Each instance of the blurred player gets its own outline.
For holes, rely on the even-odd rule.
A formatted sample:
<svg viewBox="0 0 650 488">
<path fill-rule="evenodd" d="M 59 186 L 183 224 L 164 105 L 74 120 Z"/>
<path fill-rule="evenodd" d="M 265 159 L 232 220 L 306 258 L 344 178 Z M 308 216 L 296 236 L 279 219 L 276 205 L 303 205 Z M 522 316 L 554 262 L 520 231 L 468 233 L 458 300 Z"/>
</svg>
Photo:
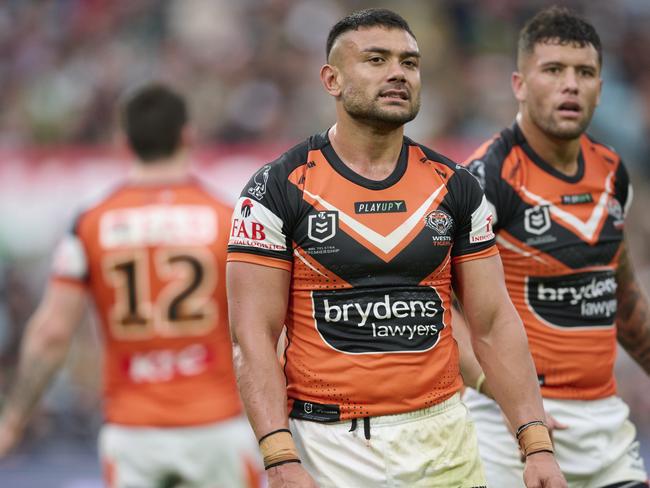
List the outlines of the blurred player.
<svg viewBox="0 0 650 488">
<path fill-rule="evenodd" d="M 3 408 L 0 424 L 0 456 L 18 442 L 33 407 L 64 360 L 74 332 L 80 322 L 87 292 L 91 295 L 100 316 L 104 341 L 104 396 L 106 423 L 100 434 L 99 446 L 107 484 L 111 488 L 152 488 L 170 485 L 200 488 L 258 486 L 258 447 L 243 414 L 233 373 L 231 347 L 228 329 L 224 271 L 231 210 L 212 196 L 199 182 L 189 175 L 186 148 L 190 138 L 185 100 L 165 86 L 153 84 L 141 88 L 125 102 L 121 116 L 128 143 L 137 158 L 126 181 L 101 201 L 79 215 L 54 255 L 53 276 L 41 304 L 29 322 L 23 342 L 17 377 Z"/>
<path fill-rule="evenodd" d="M 331 29 L 327 44 L 327 64 L 320 71 L 325 90 L 336 100 L 337 122 L 329 130 L 308 139 L 258 171 L 244 189 L 234 213 L 228 256 L 228 294 L 240 390 L 262 449 L 271 487 L 433 487 L 485 487 L 474 431 L 458 395 L 462 382 L 458 368 L 458 351 L 450 331 L 451 283 L 472 316 L 473 333 L 482 338 L 481 363 L 489 373 L 496 395 L 513 424 L 521 427 L 522 444 L 529 454 L 526 478 L 530 487 L 566 487 L 553 456 L 531 360 L 520 321 L 508 298 L 484 196 L 472 175 L 445 157 L 403 136 L 404 124 L 415 117 L 420 107 L 420 55 L 415 38 L 405 20 L 391 11 L 370 9 L 345 17 Z M 284 368 L 277 360 L 274 349 L 284 323 L 288 327 Z"/>
<path fill-rule="evenodd" d="M 512 87 L 520 109 L 514 124 L 480 147 L 469 159 L 468 166 L 483 186 L 494 216 L 493 221 L 510 295 L 525 325 L 547 412 L 564 429 L 553 432 L 557 458 L 571 488 L 645 488 L 647 476 L 635 437 L 635 429 L 628 419 L 628 407 L 617 396 L 613 372 L 617 339 L 645 371 L 650 373 L 650 315 L 647 302 L 636 282 L 624 243 L 624 218 L 633 196 L 626 169 L 613 149 L 584 135 L 601 94 L 601 43 L 594 27 L 563 9 L 553 8 L 542 11 L 527 23 L 519 37 L 517 70 L 512 77 Z M 521 464 L 514 440 L 505 427 L 496 403 L 470 389 L 465 397 L 477 425 L 480 447 L 490 487 L 521 487 Z M 480 390 L 491 391 L 491 377 L 483 385 L 479 367 L 464 369 L 467 384 L 478 384 Z"/>
</svg>

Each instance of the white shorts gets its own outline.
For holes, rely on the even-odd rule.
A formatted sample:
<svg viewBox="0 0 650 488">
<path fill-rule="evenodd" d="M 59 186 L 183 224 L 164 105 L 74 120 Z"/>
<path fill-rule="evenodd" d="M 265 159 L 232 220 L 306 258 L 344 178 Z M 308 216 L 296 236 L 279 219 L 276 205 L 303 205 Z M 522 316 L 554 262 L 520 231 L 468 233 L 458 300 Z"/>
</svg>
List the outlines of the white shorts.
<svg viewBox="0 0 650 488">
<path fill-rule="evenodd" d="M 136 427 L 107 424 L 102 427 L 99 438 L 99 449 L 107 486 L 111 488 L 157 488 L 172 479 L 179 480 L 177 487 L 190 488 L 249 488 L 262 486 L 263 468 L 257 442 L 247 421 L 243 416 L 217 423 L 190 427 L 166 428 Z"/>
<path fill-rule="evenodd" d="M 351 432 L 352 422 L 348 420 L 334 423 L 321 423 L 302 420 L 290 419 L 290 427 L 304 467 L 311 473 L 320 488 L 375 488 L 379 487 L 404 488 L 472 488 L 485 487 L 486 483 L 479 457 L 475 431 L 467 410 L 457 395 L 436 406 L 404 414 L 382 416 L 370 418 L 369 440 L 364 434 L 364 419 L 358 419 L 356 429 Z"/>
<path fill-rule="evenodd" d="M 544 407 L 556 420 L 569 426 L 567 430 L 556 430 L 553 434 L 556 458 L 566 478 L 570 488 L 601 488 L 612 484 L 631 481 L 645 482 L 648 477 L 639 450 L 635 426 L 628 420 L 629 408 L 620 398 L 613 396 L 607 398 L 588 401 L 572 400 L 544 399 Z M 505 426 L 501 411 L 496 403 L 486 397 L 468 389 L 463 398 L 469 408 L 477 430 L 480 451 L 489 487 L 523 488 L 523 466 L 515 439 Z"/>
</svg>

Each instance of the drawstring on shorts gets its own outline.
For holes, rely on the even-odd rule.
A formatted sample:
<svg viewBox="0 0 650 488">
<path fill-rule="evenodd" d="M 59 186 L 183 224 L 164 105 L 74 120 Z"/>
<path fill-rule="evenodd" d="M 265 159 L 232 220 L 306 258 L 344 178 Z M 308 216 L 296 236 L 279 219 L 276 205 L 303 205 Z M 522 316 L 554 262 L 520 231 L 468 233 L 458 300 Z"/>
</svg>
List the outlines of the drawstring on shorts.
<svg viewBox="0 0 650 488">
<path fill-rule="evenodd" d="M 371 437 L 370 432 L 370 417 L 363 417 L 363 424 L 364 436 L 367 441 L 369 441 Z M 349 432 L 353 432 L 356 431 L 358 420 L 357 418 L 353 418 L 351 421 L 351 427 L 349 431 Z"/>
</svg>

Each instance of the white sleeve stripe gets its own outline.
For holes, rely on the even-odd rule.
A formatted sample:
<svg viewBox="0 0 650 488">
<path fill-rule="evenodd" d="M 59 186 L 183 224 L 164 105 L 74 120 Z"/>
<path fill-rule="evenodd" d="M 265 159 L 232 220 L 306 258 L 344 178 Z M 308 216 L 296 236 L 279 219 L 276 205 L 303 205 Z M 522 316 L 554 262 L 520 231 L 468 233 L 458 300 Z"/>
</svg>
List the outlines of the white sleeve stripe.
<svg viewBox="0 0 650 488">
<path fill-rule="evenodd" d="M 624 214 L 623 212 L 624 217 L 627 216 L 633 200 L 633 194 L 634 194 L 632 185 L 630 182 L 628 185 L 628 192 L 627 197 L 624 208 Z"/>
</svg>

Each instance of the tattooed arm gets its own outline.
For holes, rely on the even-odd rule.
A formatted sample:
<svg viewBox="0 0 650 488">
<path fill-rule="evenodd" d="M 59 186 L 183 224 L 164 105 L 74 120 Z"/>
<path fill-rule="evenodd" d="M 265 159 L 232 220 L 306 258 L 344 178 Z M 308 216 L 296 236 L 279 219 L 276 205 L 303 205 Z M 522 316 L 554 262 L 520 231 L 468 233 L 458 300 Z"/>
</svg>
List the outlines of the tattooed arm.
<svg viewBox="0 0 650 488">
<path fill-rule="evenodd" d="M 650 375 L 650 314 L 648 300 L 636 279 L 625 241 L 622 246 L 616 277 L 617 283 L 617 311 L 616 320 L 618 341 L 635 361 Z"/>
<path fill-rule="evenodd" d="M 82 287 L 60 282 L 51 282 L 41 303 L 27 325 L 22 342 L 18 370 L 12 386 L 4 402 L 0 419 L 0 458 L 4 457 L 19 441 L 32 411 L 55 373 L 61 366 L 67 354 L 71 340 L 83 313 L 86 293 Z"/>
</svg>

